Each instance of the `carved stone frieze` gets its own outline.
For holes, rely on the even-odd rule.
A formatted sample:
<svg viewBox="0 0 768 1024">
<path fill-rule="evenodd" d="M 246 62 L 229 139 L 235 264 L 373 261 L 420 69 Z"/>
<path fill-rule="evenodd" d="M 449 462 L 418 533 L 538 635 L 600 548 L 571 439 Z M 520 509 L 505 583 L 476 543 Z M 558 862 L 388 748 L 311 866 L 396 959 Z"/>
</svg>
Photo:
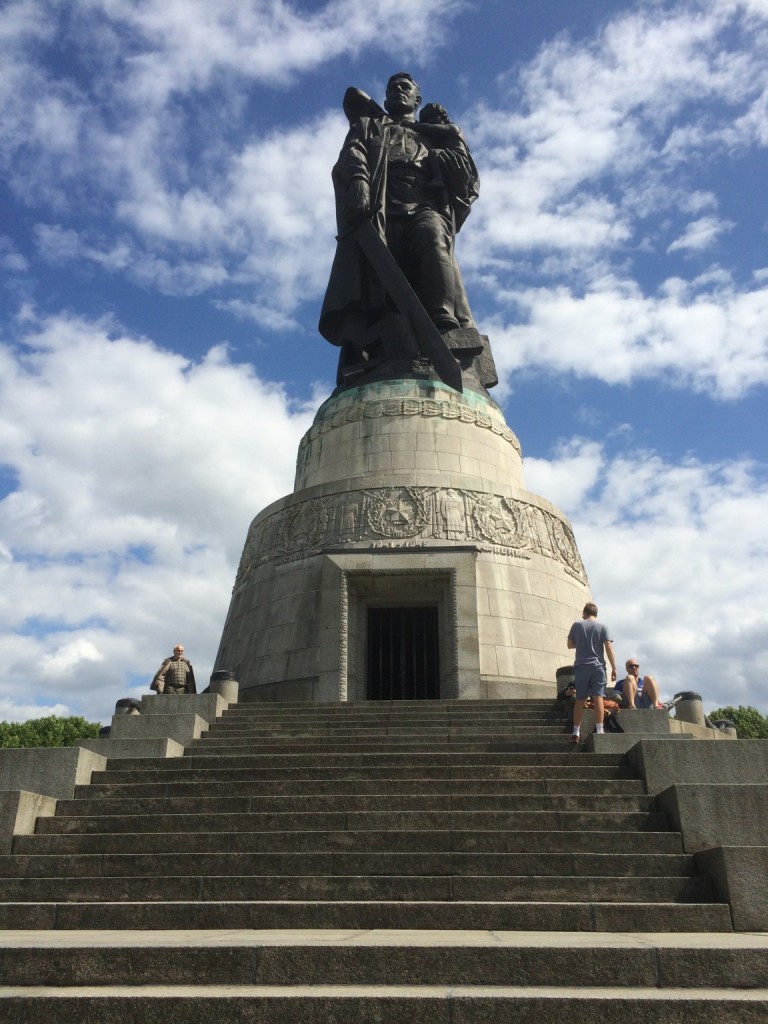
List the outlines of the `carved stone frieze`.
<svg viewBox="0 0 768 1024">
<path fill-rule="evenodd" d="M 235 583 L 236 591 L 255 568 L 268 562 L 282 563 L 316 555 L 326 548 L 362 545 L 368 548 L 428 548 L 448 543 L 475 544 L 482 550 L 525 558 L 536 553 L 558 560 L 568 574 L 586 584 L 586 574 L 568 521 L 532 503 L 486 492 L 444 488 L 390 487 L 344 492 L 321 498 L 299 501 L 252 524 L 243 552 Z"/>
<path fill-rule="evenodd" d="M 301 471 L 310 456 L 313 442 L 327 432 L 352 422 L 381 417 L 416 417 L 454 419 L 492 432 L 507 442 L 522 456 L 520 443 L 514 432 L 510 430 L 501 416 L 493 416 L 475 409 L 468 404 L 430 399 L 397 397 L 371 401 L 360 401 L 341 406 L 331 414 L 314 424 L 304 436 L 299 446 L 297 466 Z"/>
</svg>

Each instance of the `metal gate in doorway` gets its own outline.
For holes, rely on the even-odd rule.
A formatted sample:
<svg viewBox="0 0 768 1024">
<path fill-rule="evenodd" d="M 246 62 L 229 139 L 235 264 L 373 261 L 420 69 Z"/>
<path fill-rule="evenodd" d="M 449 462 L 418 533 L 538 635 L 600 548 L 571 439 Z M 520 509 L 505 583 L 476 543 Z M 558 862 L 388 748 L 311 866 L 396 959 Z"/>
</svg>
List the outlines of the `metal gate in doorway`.
<svg viewBox="0 0 768 1024">
<path fill-rule="evenodd" d="M 368 607 L 367 699 L 372 700 L 416 700 L 439 699 L 440 694 L 438 624 L 438 607 L 421 607 L 389 608 Z"/>
</svg>

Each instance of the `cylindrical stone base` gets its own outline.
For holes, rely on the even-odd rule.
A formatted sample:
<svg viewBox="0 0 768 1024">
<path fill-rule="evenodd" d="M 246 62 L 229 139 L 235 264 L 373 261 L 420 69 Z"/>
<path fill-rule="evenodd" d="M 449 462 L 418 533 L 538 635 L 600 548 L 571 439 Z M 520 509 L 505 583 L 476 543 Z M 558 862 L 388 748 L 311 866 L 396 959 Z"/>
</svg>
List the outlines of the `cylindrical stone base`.
<svg viewBox="0 0 768 1024">
<path fill-rule="evenodd" d="M 555 670 L 570 663 L 565 636 L 591 595 L 569 522 L 553 505 L 524 489 L 519 445 L 494 402 L 475 393 L 461 395 L 439 383 L 408 380 L 376 384 L 346 392 L 324 404 L 300 446 L 295 491 L 258 514 L 249 531 L 216 664 L 229 669 L 240 681 L 240 700 L 363 700 L 371 697 L 371 617 L 384 608 L 423 608 L 435 610 L 435 691 L 441 699 L 555 696 Z"/>
</svg>

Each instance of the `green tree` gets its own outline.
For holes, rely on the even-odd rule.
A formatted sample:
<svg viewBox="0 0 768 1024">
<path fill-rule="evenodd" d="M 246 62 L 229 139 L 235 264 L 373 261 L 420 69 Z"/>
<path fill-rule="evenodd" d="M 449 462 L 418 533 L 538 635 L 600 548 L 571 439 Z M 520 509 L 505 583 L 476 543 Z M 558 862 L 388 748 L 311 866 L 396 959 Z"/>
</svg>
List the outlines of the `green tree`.
<svg viewBox="0 0 768 1024">
<path fill-rule="evenodd" d="M 0 722 L 0 748 L 25 747 L 56 747 L 73 746 L 78 739 L 97 737 L 101 727 L 100 723 L 90 722 L 79 716 L 62 717 L 49 716 L 20 723 L 10 722 Z"/>
<path fill-rule="evenodd" d="M 768 717 L 765 716 L 754 707 L 741 705 L 737 707 L 728 706 L 714 710 L 708 714 L 709 720 L 727 719 L 733 722 L 737 729 L 739 738 L 763 738 L 768 739 Z"/>
</svg>

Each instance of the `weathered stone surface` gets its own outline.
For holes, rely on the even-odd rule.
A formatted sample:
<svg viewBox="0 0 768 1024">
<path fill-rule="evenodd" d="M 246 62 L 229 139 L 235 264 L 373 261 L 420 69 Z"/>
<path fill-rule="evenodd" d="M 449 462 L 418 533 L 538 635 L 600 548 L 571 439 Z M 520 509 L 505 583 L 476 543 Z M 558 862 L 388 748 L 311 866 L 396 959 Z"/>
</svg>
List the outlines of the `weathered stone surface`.
<svg viewBox="0 0 768 1024">
<path fill-rule="evenodd" d="M 768 846 L 768 784 L 745 782 L 734 784 L 702 782 L 694 783 L 677 783 L 657 795 L 657 806 L 668 815 L 673 826 L 682 832 L 686 851 L 695 852 L 717 846 Z"/>
<path fill-rule="evenodd" d="M 78 745 L 108 758 L 118 758 L 125 757 L 138 758 L 177 757 L 182 756 L 184 749 L 184 744 L 164 736 L 160 737 L 139 738 L 135 737 L 122 739 L 110 738 L 80 740 Z"/>
<path fill-rule="evenodd" d="M 768 784 L 768 740 L 745 740 L 683 744 L 661 742 L 651 739 L 643 739 L 632 748 L 628 755 L 630 762 L 645 780 L 650 794 L 655 795 L 677 783 L 714 783 L 739 784 L 744 782 Z"/>
<path fill-rule="evenodd" d="M 140 709 L 142 715 L 195 714 L 208 723 L 215 721 L 221 715 L 230 702 L 220 694 L 214 693 L 204 694 L 149 694 L 142 697 Z"/>
<path fill-rule="evenodd" d="M 171 739 L 183 745 L 188 745 L 195 739 L 199 737 L 208 729 L 209 723 L 198 715 L 193 713 L 166 713 L 157 715 L 119 716 L 113 718 L 110 736 L 111 740 L 132 739 L 143 740 L 152 738 Z M 183 695 L 167 697 L 169 701 L 182 700 Z"/>
<path fill-rule="evenodd" d="M 0 790 L 0 854 L 10 854 L 15 835 L 26 835 L 34 833 L 36 820 L 40 816 L 50 816 L 55 813 L 57 800 L 53 798 L 22 790 L 4 792 Z"/>
<path fill-rule="evenodd" d="M 79 747 L 61 748 L 9 748 L 0 750 L 0 792 L 20 790 L 57 798 L 72 798 L 76 785 L 84 785 L 89 783 L 92 771 L 103 770 L 107 760 L 95 752 Z M 123 722 L 138 721 L 138 716 L 118 716 Z"/>
<path fill-rule="evenodd" d="M 765 844 L 752 846 L 737 846 L 727 839 L 724 844 L 696 853 L 696 859 L 701 870 L 711 878 L 718 898 L 727 901 L 730 905 L 734 930 L 748 932 L 768 932 L 768 848 Z"/>
</svg>

